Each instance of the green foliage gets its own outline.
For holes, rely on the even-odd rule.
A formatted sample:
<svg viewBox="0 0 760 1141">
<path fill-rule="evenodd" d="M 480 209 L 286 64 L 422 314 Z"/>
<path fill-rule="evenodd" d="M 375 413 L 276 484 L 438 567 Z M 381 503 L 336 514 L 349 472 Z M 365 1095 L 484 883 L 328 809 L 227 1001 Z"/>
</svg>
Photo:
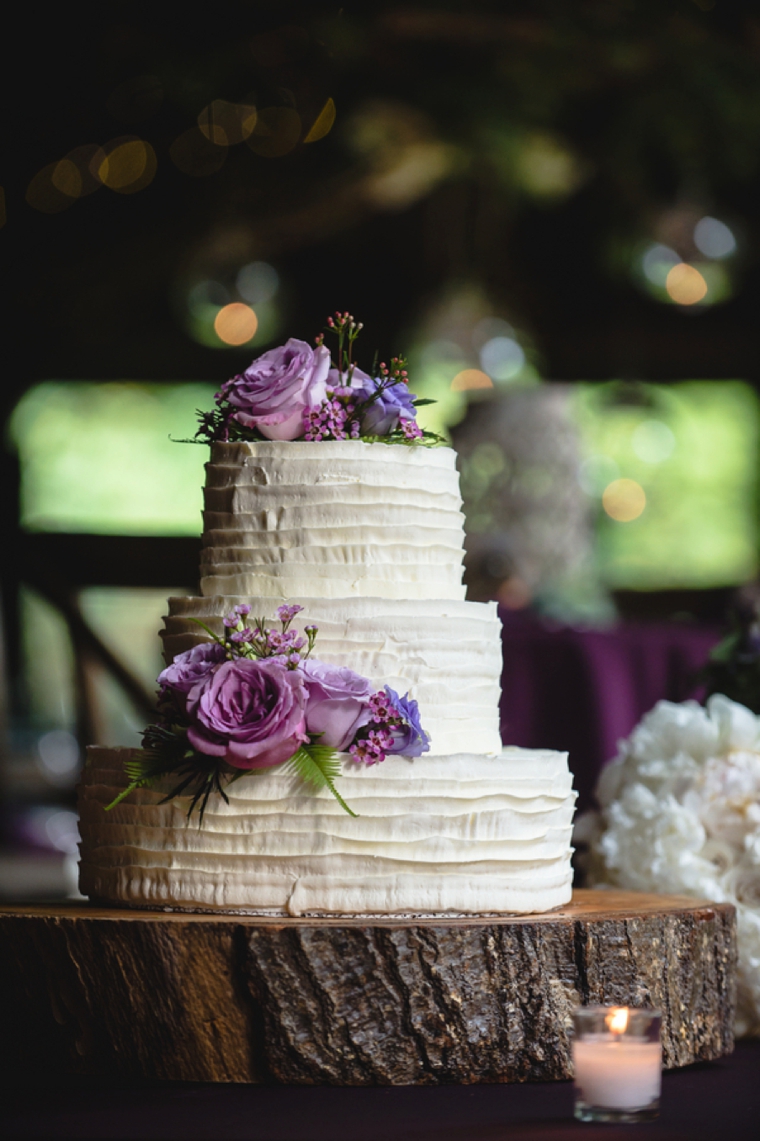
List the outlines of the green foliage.
<svg viewBox="0 0 760 1141">
<path fill-rule="evenodd" d="M 760 627 L 756 605 L 743 605 L 732 616 L 732 628 L 726 636 L 712 651 L 700 678 L 706 683 L 706 697 L 719 693 L 747 707 L 756 714 L 760 714 Z"/>
<path fill-rule="evenodd" d="M 193 411 L 199 402 L 212 399 L 213 387 L 197 384 L 94 383 L 75 381 L 50 381 L 32 387 L 21 399 L 11 418 L 10 432 L 22 465 L 22 523 L 29 529 L 116 534 L 197 535 L 204 457 L 201 449 L 176 447 L 171 437 L 188 435 L 193 429 Z"/>
<path fill-rule="evenodd" d="M 230 770 L 219 758 L 200 753 L 188 745 L 186 731 L 182 726 L 149 726 L 144 735 L 144 748 L 133 753 L 124 768 L 130 782 L 106 808 L 108 812 L 137 789 L 154 786 L 170 774 L 178 781 L 161 800 L 162 804 L 182 795 L 191 796 L 187 814 L 188 821 L 197 807 L 200 827 L 211 795 L 216 792 L 229 804 L 224 787 L 245 776 L 261 775 L 267 770 Z M 316 744 L 302 745 L 285 764 L 306 784 L 315 789 L 327 788 L 348 815 L 356 816 L 340 795 L 334 783 L 340 774 L 340 759 L 333 748 Z"/>
<path fill-rule="evenodd" d="M 198 807 L 200 828 L 211 793 L 218 792 L 227 804 L 228 800 L 222 781 L 229 784 L 229 773 L 218 758 L 199 753 L 188 745 L 185 727 L 154 725 L 145 730 L 143 749 L 135 751 L 125 765 L 125 771 L 129 779 L 127 787 L 105 808 L 110 811 L 136 789 L 153 786 L 170 774 L 177 778 L 177 782 L 159 803 L 165 803 L 183 794 L 191 797 L 187 813 L 188 821 Z"/>
<path fill-rule="evenodd" d="M 749 581 L 757 571 L 757 460 L 760 413 L 757 396 L 748 384 L 738 381 L 687 381 L 669 385 L 578 384 L 572 399 L 573 415 L 579 429 L 586 468 L 589 463 L 598 465 L 596 486 L 584 483 L 596 521 L 597 555 L 602 578 L 612 589 L 702 589 Z M 645 490 L 646 506 L 639 518 L 621 523 L 609 517 L 602 508 L 604 485 L 618 478 L 633 479 Z M 641 446 L 654 428 L 671 440 L 670 448 L 657 456 Z"/>
<path fill-rule="evenodd" d="M 287 763 L 299 778 L 316 789 L 327 788 L 346 812 L 353 817 L 357 815 L 349 807 L 336 789 L 334 781 L 340 774 L 340 759 L 333 748 L 316 744 L 317 745 L 302 745 Z"/>
</svg>

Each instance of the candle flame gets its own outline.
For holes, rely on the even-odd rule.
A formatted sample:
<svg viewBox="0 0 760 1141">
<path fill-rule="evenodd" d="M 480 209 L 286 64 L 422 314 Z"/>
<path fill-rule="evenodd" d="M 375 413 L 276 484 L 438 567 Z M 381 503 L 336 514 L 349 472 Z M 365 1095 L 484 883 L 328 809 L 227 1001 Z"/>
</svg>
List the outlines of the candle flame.
<svg viewBox="0 0 760 1141">
<path fill-rule="evenodd" d="M 623 1007 L 621 1008 L 613 1008 L 605 1018 L 605 1022 L 608 1028 L 612 1033 L 621 1034 L 625 1032 L 628 1024 L 629 1016 L 628 1008 Z"/>
</svg>

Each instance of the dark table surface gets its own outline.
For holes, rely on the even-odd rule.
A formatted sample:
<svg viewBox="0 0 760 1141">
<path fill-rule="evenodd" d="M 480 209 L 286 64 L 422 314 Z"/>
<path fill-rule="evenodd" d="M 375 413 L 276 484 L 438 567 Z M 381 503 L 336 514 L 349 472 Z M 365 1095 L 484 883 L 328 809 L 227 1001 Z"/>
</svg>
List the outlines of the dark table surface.
<svg viewBox="0 0 760 1141">
<path fill-rule="evenodd" d="M 5 1138 L 141 1139 L 236 1139 L 254 1141 L 499 1141 L 503 1139 L 595 1139 L 609 1141 L 624 1138 L 689 1141 L 760 1141 L 760 1040 L 739 1042 L 733 1056 L 664 1074 L 661 1115 L 656 1122 L 622 1126 L 578 1123 L 572 1119 L 573 1090 L 570 1082 L 513 1085 L 369 1088 L 281 1087 L 108 1081 L 43 1073 L 6 1074 L 6 1092 L 0 1102 L 0 1134 Z"/>
</svg>

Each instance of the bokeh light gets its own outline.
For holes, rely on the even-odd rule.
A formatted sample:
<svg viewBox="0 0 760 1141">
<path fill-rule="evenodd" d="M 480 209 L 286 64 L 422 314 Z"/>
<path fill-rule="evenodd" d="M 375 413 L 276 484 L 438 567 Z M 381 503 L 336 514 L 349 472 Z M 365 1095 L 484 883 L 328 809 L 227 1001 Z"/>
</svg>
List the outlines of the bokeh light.
<svg viewBox="0 0 760 1141">
<path fill-rule="evenodd" d="M 602 497 L 602 506 L 609 517 L 618 522 L 630 522 L 641 516 L 646 506 L 646 497 L 643 487 L 633 479 L 621 478 L 613 481 L 605 488 Z"/>
<path fill-rule="evenodd" d="M 263 157 L 280 157 L 290 152 L 298 143 L 301 133 L 301 118 L 296 110 L 287 106 L 263 108 L 259 113 L 253 132 L 246 138 L 246 144 L 257 154 Z"/>
<path fill-rule="evenodd" d="M 279 286 L 279 276 L 274 267 L 263 261 L 255 261 L 242 267 L 236 278 L 236 288 L 241 297 L 252 305 L 260 305 L 269 301 L 275 296 Z"/>
<path fill-rule="evenodd" d="M 720 259 L 730 256 L 736 251 L 737 243 L 734 235 L 728 226 L 723 222 L 713 217 L 705 216 L 696 224 L 694 231 L 694 242 L 698 250 L 705 256 L 709 258 Z"/>
<path fill-rule="evenodd" d="M 535 197 L 545 199 L 558 199 L 573 193 L 584 182 L 588 172 L 586 167 L 564 141 L 553 135 L 543 132 L 535 132 L 525 136 L 515 156 L 515 178 L 525 191 Z"/>
<path fill-rule="evenodd" d="M 174 297 L 179 317 L 187 332 L 195 341 L 209 348 L 222 349 L 247 343 L 255 336 L 257 344 L 264 346 L 281 334 L 285 313 L 278 299 L 281 278 L 273 266 L 263 261 L 246 263 L 236 271 L 230 264 L 218 265 L 219 277 L 181 279 L 176 283 Z"/>
<path fill-rule="evenodd" d="M 76 199 L 56 186 L 53 178 L 60 163 L 56 162 L 47 165 L 34 176 L 27 187 L 25 198 L 28 205 L 41 212 L 51 214 L 58 213 L 70 207 Z"/>
<path fill-rule="evenodd" d="M 103 185 L 100 172 L 106 160 L 104 149 L 94 144 L 87 144 L 75 148 L 59 161 L 49 164 L 36 174 L 27 187 L 26 201 L 33 208 L 45 213 L 58 213 L 73 204 L 76 200 L 92 193 Z"/>
<path fill-rule="evenodd" d="M 706 297 L 708 290 L 708 286 L 704 276 L 697 268 L 684 262 L 680 262 L 669 270 L 665 283 L 666 290 L 670 298 L 679 305 L 690 306 L 698 303 Z"/>
<path fill-rule="evenodd" d="M 37 741 L 37 749 L 40 765 L 48 779 L 57 784 L 66 784 L 79 769 L 80 757 L 78 742 L 73 734 L 63 729 L 56 729 L 43 734 Z"/>
<path fill-rule="evenodd" d="M 671 428 L 661 420 L 653 419 L 648 419 L 639 424 L 632 433 L 631 444 L 633 450 L 638 458 L 649 464 L 657 464 L 661 463 L 670 457 L 674 451 L 676 444 L 675 436 Z"/>
<path fill-rule="evenodd" d="M 211 175 L 220 170 L 227 157 L 227 148 L 210 142 L 199 128 L 191 128 L 180 135 L 170 146 L 169 153 L 171 160 L 180 171 L 193 177 L 203 177 Z"/>
<path fill-rule="evenodd" d="M 499 317 L 490 316 L 481 319 L 476 323 L 472 333 L 472 343 L 475 350 L 479 353 L 486 343 L 496 337 L 515 338 L 515 329 L 508 321 Z"/>
<path fill-rule="evenodd" d="M 483 370 L 496 381 L 507 381 L 513 379 L 520 374 L 525 364 L 525 355 L 523 349 L 512 337 L 504 336 L 496 336 L 485 342 L 480 351 L 480 363 Z"/>
<path fill-rule="evenodd" d="M 99 174 L 99 170 L 105 158 L 103 148 L 95 144 L 86 144 L 77 147 L 67 153 L 64 160 L 73 163 L 78 171 L 80 178 L 80 186 L 77 197 L 82 198 L 102 188 L 102 184 Z"/>
<path fill-rule="evenodd" d="M 254 338 L 258 325 L 258 319 L 253 309 L 244 303 L 233 302 L 226 305 L 218 311 L 214 321 L 214 329 L 220 340 L 229 345 L 235 346 L 244 344 Z"/>
<path fill-rule="evenodd" d="M 103 184 L 117 193 L 130 194 L 140 191 L 152 182 L 157 168 L 157 159 L 151 144 L 141 139 L 132 137 L 113 140 L 104 148 L 105 156 L 99 167 L 98 174 Z"/>
<path fill-rule="evenodd" d="M 652 284 L 660 288 L 665 288 L 668 272 L 681 262 L 679 255 L 671 248 L 661 244 L 655 244 L 648 247 L 641 260 L 641 267 L 645 277 Z"/>
<path fill-rule="evenodd" d="M 207 279 L 198 282 L 190 289 L 187 295 L 187 305 L 191 312 L 197 315 L 203 315 L 211 307 L 215 313 L 232 300 L 229 291 L 222 283 L 215 280 Z"/>
<path fill-rule="evenodd" d="M 451 391 L 458 392 L 483 389 L 492 389 L 494 386 L 493 381 L 489 375 L 481 370 L 473 368 L 467 368 L 457 373 L 452 380 L 450 385 Z"/>
<path fill-rule="evenodd" d="M 312 143 L 321 139 L 326 136 L 333 127 L 336 117 L 336 109 L 335 104 L 332 98 L 328 98 L 322 109 L 304 138 L 304 143 Z"/>
<path fill-rule="evenodd" d="M 588 457 L 581 463 L 578 473 L 578 482 L 582 490 L 588 495 L 594 497 L 600 497 L 607 486 L 619 477 L 620 471 L 618 464 L 611 457 L 601 454 L 595 454 Z"/>
<path fill-rule="evenodd" d="M 257 109 L 253 105 L 232 103 L 226 100 L 217 99 L 205 107 L 198 116 L 198 127 L 208 141 L 218 146 L 231 146 L 242 142 L 250 136 L 257 123 Z"/>
<path fill-rule="evenodd" d="M 73 199 L 80 197 L 83 183 L 82 176 L 78 167 L 70 158 L 64 158 L 55 164 L 51 176 L 52 185 L 64 194 Z"/>
</svg>

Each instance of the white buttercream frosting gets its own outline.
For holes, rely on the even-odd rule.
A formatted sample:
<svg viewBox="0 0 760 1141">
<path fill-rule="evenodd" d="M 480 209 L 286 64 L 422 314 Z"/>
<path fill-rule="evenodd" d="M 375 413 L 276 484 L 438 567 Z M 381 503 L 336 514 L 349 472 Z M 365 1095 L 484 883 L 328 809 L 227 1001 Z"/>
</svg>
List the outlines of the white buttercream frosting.
<svg viewBox="0 0 760 1141">
<path fill-rule="evenodd" d="M 228 788 L 229 804 L 214 795 L 200 827 L 186 819 L 188 797 L 160 804 L 170 784 L 139 790 L 109 812 L 103 810 L 125 785 L 125 750 L 93 748 L 89 752 L 80 798 L 82 828 L 81 887 L 87 895 L 137 905 L 216 908 L 274 914 L 426 914 L 547 910 L 570 899 L 569 849 L 574 798 L 565 754 L 507 748 L 495 759 L 468 754 L 453 757 L 389 758 L 379 766 L 364 766 L 344 757 L 339 783 L 344 797 L 358 816 L 349 817 L 327 791 L 307 790 L 285 767 L 245 776 Z"/>
<path fill-rule="evenodd" d="M 463 520 L 454 453 L 448 448 L 431 449 L 345 441 L 337 443 L 239 443 L 214 445 L 206 476 L 201 590 L 204 595 L 245 595 L 276 599 L 310 597 L 341 598 L 362 596 L 376 598 L 462 599 Z"/>
<path fill-rule="evenodd" d="M 431 740 L 431 752 L 413 760 L 395 756 L 371 768 L 344 757 L 338 786 L 358 817 L 349 817 L 326 790 L 315 794 L 282 768 L 247 774 L 228 788 L 229 804 L 212 796 L 201 829 L 186 820 L 187 798 L 159 804 L 171 784 L 137 791 L 107 814 L 104 809 L 125 785 L 125 750 L 92 748 L 80 791 L 82 845 L 81 886 L 86 895 L 132 905 L 231 910 L 267 914 L 458 914 L 541 911 L 566 903 L 571 895 L 570 831 L 574 799 L 565 754 L 501 748 L 498 713 L 502 634 L 495 605 L 465 601 L 462 583 L 463 521 L 454 453 L 449 449 L 349 442 L 268 442 L 213 445 L 206 481 L 200 598 L 171 598 L 162 636 L 167 661 L 208 637 L 198 622 L 221 634 L 223 617 L 239 602 L 249 603 L 253 616 L 271 620 L 282 601 L 304 606 L 296 625 L 318 625 L 316 655 L 414 697 Z"/>
</svg>

